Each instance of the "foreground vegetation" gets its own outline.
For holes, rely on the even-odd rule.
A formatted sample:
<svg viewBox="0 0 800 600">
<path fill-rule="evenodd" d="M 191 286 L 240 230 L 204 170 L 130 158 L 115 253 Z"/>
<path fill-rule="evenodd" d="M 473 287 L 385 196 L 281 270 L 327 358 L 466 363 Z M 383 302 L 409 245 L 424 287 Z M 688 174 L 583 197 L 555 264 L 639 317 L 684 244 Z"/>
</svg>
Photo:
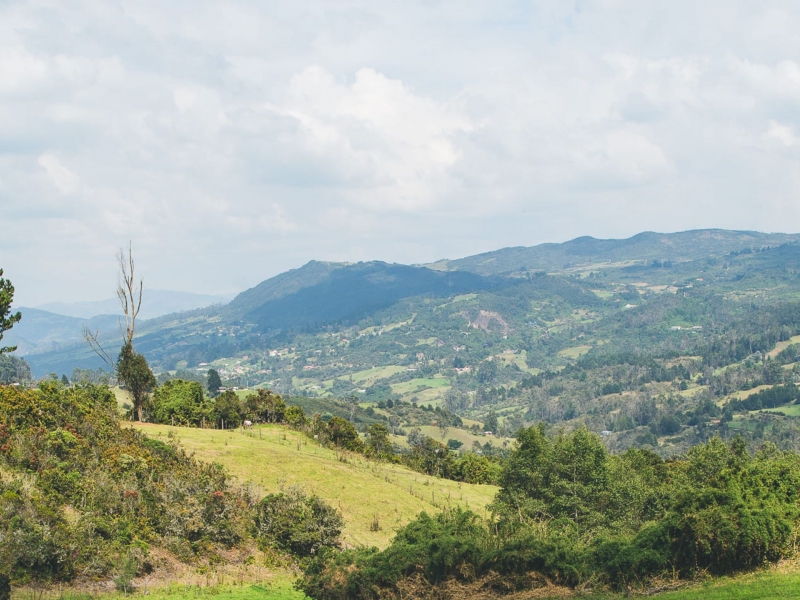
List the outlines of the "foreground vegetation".
<svg viewBox="0 0 800 600">
<path fill-rule="evenodd" d="M 678 582 L 679 589 L 662 592 L 654 596 L 660 600 L 767 600 L 797 597 L 797 590 L 800 586 L 800 570 L 795 563 L 733 577 L 722 577 L 682 585 Z M 223 597 L 229 600 L 303 600 L 309 597 L 294 587 L 287 577 L 270 583 L 212 586 L 208 587 L 171 584 L 162 588 L 147 590 L 147 597 L 151 600 L 187 600 L 210 599 Z M 81 592 L 57 591 L 36 594 L 43 600 L 93 600 L 99 596 Z M 543 589 L 543 594 L 534 596 L 539 599 L 570 597 L 574 595 L 564 588 L 553 588 L 549 597 Z M 588 596 L 602 600 L 616 600 L 627 597 L 627 593 L 595 592 Z M 108 593 L 101 596 L 105 600 L 118 600 L 130 598 L 132 594 Z M 20 590 L 12 594 L 12 600 L 27 600 L 32 594 L 27 590 Z M 488 596 L 471 596 L 462 589 L 458 597 L 465 600 L 482 599 Z M 667 581 L 663 587 L 674 587 L 676 583 Z M 142 592 L 133 592 L 134 597 Z"/>
<path fill-rule="evenodd" d="M 76 578 L 97 578 L 116 574 L 122 587 L 135 575 L 155 568 L 148 556 L 151 543 L 163 547 L 182 560 L 217 560 L 221 551 L 242 546 L 249 537 L 249 507 L 252 500 L 245 490 L 231 486 L 228 474 L 218 465 L 198 462 L 173 445 L 148 438 L 134 430 L 119 428 L 116 399 L 105 386 L 65 389 L 53 382 L 32 390 L 0 386 L 0 572 L 8 574 L 16 583 L 72 581 Z"/>
<path fill-rule="evenodd" d="M 582 430 L 548 439 L 541 425 L 520 432 L 516 449 L 504 466 L 501 489 L 493 505 L 494 518 L 486 520 L 467 510 L 453 509 L 434 516 L 423 514 L 400 531 L 386 550 L 356 549 L 338 553 L 322 553 L 307 567 L 301 585 L 307 594 L 321 600 L 415 596 L 423 590 L 439 588 L 446 594 L 465 584 L 488 594 L 502 595 L 556 583 L 569 588 L 602 587 L 617 589 L 648 587 L 658 577 L 692 578 L 701 573 L 723 575 L 790 556 L 794 550 L 800 514 L 800 455 L 767 446 L 752 457 L 741 439 L 728 446 L 718 438 L 693 448 L 685 458 L 665 462 L 652 452 L 633 449 L 620 456 L 610 455 L 597 436 Z"/>
<path fill-rule="evenodd" d="M 692 449 L 685 457 L 666 461 L 646 449 L 612 455 L 598 436 L 585 429 L 550 436 L 543 424 L 521 430 L 500 474 L 500 489 L 420 475 L 404 466 L 370 459 L 360 453 L 320 445 L 319 441 L 281 425 L 264 425 L 251 430 L 217 430 L 145 424 L 120 426 L 114 395 L 105 387 L 66 388 L 52 382 L 34 390 L 0 387 L 0 512 L 0 572 L 8 573 L 14 586 L 111 578 L 119 590 L 133 589 L 133 580 L 157 569 L 164 555 L 201 571 L 217 564 L 267 562 L 280 569 L 296 564 L 304 571 L 298 586 L 314 599 L 428 597 L 432 594 L 495 597 L 554 585 L 562 591 L 647 589 L 666 579 L 691 580 L 702 574 L 727 575 L 791 556 L 800 523 L 800 455 L 767 445 L 753 456 L 741 439 L 727 444 L 717 437 Z M 479 510 L 490 500 L 490 512 Z"/>
</svg>

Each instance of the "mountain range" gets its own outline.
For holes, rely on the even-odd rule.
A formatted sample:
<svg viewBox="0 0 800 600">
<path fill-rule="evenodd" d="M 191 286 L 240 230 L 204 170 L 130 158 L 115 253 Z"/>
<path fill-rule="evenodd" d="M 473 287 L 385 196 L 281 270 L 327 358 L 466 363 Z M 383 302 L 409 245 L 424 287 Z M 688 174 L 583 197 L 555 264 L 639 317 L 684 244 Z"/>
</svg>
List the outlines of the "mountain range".
<svg viewBox="0 0 800 600">
<path fill-rule="evenodd" d="M 435 300 L 474 294 L 493 298 L 494 310 L 478 308 L 478 312 L 501 314 L 506 308 L 496 303 L 525 279 L 531 295 L 538 285 L 562 294 L 585 297 L 588 286 L 572 283 L 593 273 L 613 273 L 628 278 L 644 269 L 661 268 L 658 277 L 661 285 L 670 285 L 681 270 L 696 270 L 696 264 L 739 253 L 780 247 L 800 242 L 800 234 L 778 234 L 710 229 L 666 234 L 647 232 L 622 240 L 606 240 L 584 237 L 559 244 L 507 248 L 464 258 L 413 266 L 380 262 L 340 263 L 312 261 L 300 268 L 285 272 L 237 295 L 230 303 L 199 308 L 200 301 L 213 302 L 217 297 L 193 295 L 171 296 L 168 303 L 159 291 L 146 292 L 143 314 L 155 316 L 140 323 L 138 347 L 160 369 L 173 369 L 178 365 L 190 366 L 254 349 L 291 344 L 297 335 L 311 335 L 377 320 L 381 313 L 413 300 L 422 306 Z M 82 344 L 80 332 L 85 320 L 66 321 L 34 309 L 22 309 L 23 321 L 13 330 L 17 338 L 8 337 L 10 343 L 18 343 L 35 373 L 68 372 L 75 367 L 99 366 L 98 359 Z M 109 344 L 116 344 L 116 321 L 95 316 L 88 326 L 108 332 Z M 84 318 L 105 303 L 87 303 L 78 306 L 46 305 Z M 159 315 L 169 305 L 195 309 Z M 539 277 L 535 283 L 529 283 L 534 275 Z"/>
<path fill-rule="evenodd" d="M 214 295 L 162 290 L 153 290 L 145 288 L 143 292 L 143 298 L 142 309 L 139 316 L 143 319 L 149 319 L 172 313 L 206 307 L 216 304 L 224 304 L 232 299 L 235 295 Z M 120 303 L 117 297 L 98 301 L 80 302 L 53 302 L 33 307 L 39 310 L 61 315 L 83 319 L 89 319 L 102 315 L 113 315 L 120 314 Z"/>
<path fill-rule="evenodd" d="M 65 348 L 71 349 L 83 343 L 83 326 L 110 335 L 118 333 L 121 315 L 120 302 L 116 297 L 104 300 L 88 302 L 52 302 L 32 308 L 26 307 L 18 308 L 24 315 L 23 320 L 3 336 L 5 343 L 18 346 L 17 355 L 24 356 L 49 352 L 57 352 Z M 142 321 L 166 315 L 226 303 L 234 296 L 198 294 L 163 290 L 144 289 L 142 307 L 139 317 Z"/>
</svg>

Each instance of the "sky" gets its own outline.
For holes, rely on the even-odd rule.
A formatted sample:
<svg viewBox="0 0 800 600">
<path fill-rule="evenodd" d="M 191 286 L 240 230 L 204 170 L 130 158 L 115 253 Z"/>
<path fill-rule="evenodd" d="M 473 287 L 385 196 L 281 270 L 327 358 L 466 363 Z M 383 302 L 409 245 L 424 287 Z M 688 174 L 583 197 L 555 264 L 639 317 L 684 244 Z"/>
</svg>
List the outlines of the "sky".
<svg viewBox="0 0 800 600">
<path fill-rule="evenodd" d="M 74 0 L 68 1 L 0 1 L 0 266 L 16 288 L 15 305 L 29 306 L 56 301 L 90 301 L 113 296 L 117 281 L 115 253 L 130 242 L 146 287 L 204 293 L 234 293 L 310 260 L 426 263 L 505 247 L 563 241 L 584 235 L 616 239 L 648 230 L 665 232 L 709 227 L 800 232 L 800 2 L 637 0 L 486 2 L 393 1 L 255 2 Z"/>
</svg>

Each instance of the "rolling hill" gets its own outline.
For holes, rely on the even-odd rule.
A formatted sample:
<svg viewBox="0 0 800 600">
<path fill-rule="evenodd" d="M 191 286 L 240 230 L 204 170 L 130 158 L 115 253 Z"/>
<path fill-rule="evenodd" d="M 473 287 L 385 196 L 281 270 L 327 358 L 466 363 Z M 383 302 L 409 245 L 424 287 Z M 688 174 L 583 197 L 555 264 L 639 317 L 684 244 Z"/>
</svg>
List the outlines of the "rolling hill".
<svg viewBox="0 0 800 600">
<path fill-rule="evenodd" d="M 71 348 L 83 341 L 82 331 L 84 326 L 105 332 L 118 330 L 119 322 L 119 317 L 115 315 L 101 315 L 90 318 L 82 318 L 67 316 L 37 309 L 22 307 L 23 319 L 11 330 L 4 335 L 4 342 L 18 346 L 17 354 L 24 356 L 49 352 L 56 352 L 64 348 Z"/>
</svg>

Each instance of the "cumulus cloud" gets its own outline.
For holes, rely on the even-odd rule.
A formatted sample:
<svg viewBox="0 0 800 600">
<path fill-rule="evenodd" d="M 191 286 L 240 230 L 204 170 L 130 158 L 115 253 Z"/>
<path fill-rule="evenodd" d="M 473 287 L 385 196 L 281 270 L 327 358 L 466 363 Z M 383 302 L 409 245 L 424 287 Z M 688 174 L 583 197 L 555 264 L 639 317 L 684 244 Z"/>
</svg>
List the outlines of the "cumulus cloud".
<svg viewBox="0 0 800 600">
<path fill-rule="evenodd" d="M 776 0 L 731 10 L 729 3 L 590 1 L 578 3 L 373 3 L 360 0 L 290 4 L 127 1 L 61 3 L 23 0 L 0 5 L 0 207 L 9 226 L 0 240 L 0 264 L 14 280 L 22 303 L 99 298 L 114 290 L 114 250 L 131 239 L 151 286 L 209 292 L 236 291 L 310 259 L 424 262 L 507 246 L 562 240 L 580 235 L 625 236 L 644 230 L 673 230 L 706 226 L 774 230 L 800 230 L 798 158 L 799 40 L 800 7 Z"/>
<path fill-rule="evenodd" d="M 305 68 L 290 81 L 286 98 L 277 111 L 298 121 L 301 141 L 306 151 L 334 164 L 343 184 L 350 184 L 345 197 L 373 210 L 393 210 L 416 211 L 432 208 L 444 199 L 449 169 L 460 159 L 461 152 L 453 135 L 473 129 L 468 118 L 460 114 L 457 108 L 440 104 L 429 98 L 416 94 L 399 80 L 389 78 L 371 68 L 359 69 L 354 75 L 352 83 L 337 82 L 331 73 L 316 65 Z"/>
</svg>

